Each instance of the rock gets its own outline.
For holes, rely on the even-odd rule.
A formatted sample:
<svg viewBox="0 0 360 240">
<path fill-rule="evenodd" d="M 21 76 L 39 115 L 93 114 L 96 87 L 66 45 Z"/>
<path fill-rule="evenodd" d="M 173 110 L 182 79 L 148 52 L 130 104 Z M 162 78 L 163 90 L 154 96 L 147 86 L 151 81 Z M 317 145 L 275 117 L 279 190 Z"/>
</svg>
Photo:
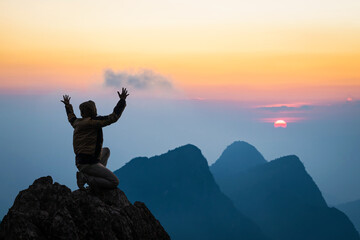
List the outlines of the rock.
<svg viewBox="0 0 360 240">
<path fill-rule="evenodd" d="M 99 240 L 103 239 L 110 240 L 115 239 L 133 240 L 137 239 L 156 240 L 166 239 L 171 239 L 159 222 L 146 207 L 144 203 L 136 202 L 132 205 L 122 191 L 118 189 L 104 191 L 100 193 L 94 193 L 89 190 L 77 190 L 73 192 L 67 187 L 58 183 L 53 183 L 53 179 L 49 176 L 37 179 L 29 188 L 20 192 L 16 198 L 13 205 L 3 220 L 0 225 L 0 239 L 24 239 L 28 240 L 37 239 L 80 239 L 95 239 Z"/>
</svg>

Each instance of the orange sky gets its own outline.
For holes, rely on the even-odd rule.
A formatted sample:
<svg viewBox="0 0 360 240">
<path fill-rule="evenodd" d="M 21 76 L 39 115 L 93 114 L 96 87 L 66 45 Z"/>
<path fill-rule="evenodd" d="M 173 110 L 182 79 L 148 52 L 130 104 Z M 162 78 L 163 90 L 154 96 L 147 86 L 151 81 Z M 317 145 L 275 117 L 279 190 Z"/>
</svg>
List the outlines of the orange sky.
<svg viewBox="0 0 360 240">
<path fill-rule="evenodd" d="M 171 6 L 163 1 L 154 1 L 151 5 L 140 0 L 137 4 L 126 1 L 119 5 L 116 1 L 107 1 L 103 5 L 95 1 L 71 3 L 38 1 L 30 4 L 26 1 L 16 0 L 12 1 L 6 0 L 0 3 L 1 20 L 0 28 L 0 89 L 16 91 L 44 89 L 90 89 L 103 83 L 103 73 L 106 68 L 116 71 L 143 69 L 150 69 L 171 79 L 176 87 L 189 97 L 235 100 L 292 101 L 320 101 L 346 99 L 347 97 L 360 98 L 360 23 L 356 8 L 359 4 L 355 1 L 348 0 L 339 5 L 333 2 L 320 1 L 310 7 L 300 1 L 295 1 L 277 6 L 267 6 L 265 1 L 257 0 L 257 4 L 263 4 L 263 10 L 248 3 L 241 5 L 235 1 L 225 1 L 222 6 L 210 1 L 208 8 L 200 12 L 202 6 L 196 4 L 189 9 L 186 0 L 178 6 Z M 138 5 L 150 8 L 149 12 L 144 9 L 134 10 Z M 243 15 L 237 16 L 235 9 L 243 10 Z M 327 10 L 323 14 L 319 9 Z"/>
</svg>

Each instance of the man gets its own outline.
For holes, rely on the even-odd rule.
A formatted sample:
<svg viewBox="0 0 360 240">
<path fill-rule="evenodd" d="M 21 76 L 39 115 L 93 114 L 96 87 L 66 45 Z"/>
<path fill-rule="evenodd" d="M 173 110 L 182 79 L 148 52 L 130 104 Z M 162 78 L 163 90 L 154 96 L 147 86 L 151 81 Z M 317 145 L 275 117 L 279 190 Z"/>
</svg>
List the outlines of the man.
<svg viewBox="0 0 360 240">
<path fill-rule="evenodd" d="M 84 189 L 85 182 L 94 190 L 105 189 L 115 189 L 119 183 L 118 178 L 113 173 L 113 172 L 106 168 L 107 161 L 110 155 L 110 151 L 109 148 L 102 148 L 103 138 L 102 128 L 116 122 L 120 117 L 126 106 L 126 99 L 128 95 L 126 88 L 122 88 L 122 93 L 117 92 L 120 99 L 111 114 L 106 116 L 97 116 L 97 111 L 95 103 L 91 100 L 83 103 L 79 106 L 82 118 L 77 118 L 73 111 L 73 107 L 70 103 L 71 98 L 67 95 L 63 95 L 63 100 L 61 100 L 65 105 L 66 112 L 70 123 L 74 129 L 73 138 L 73 146 L 76 157 L 76 165 L 79 171 L 76 175 L 77 179 L 77 184 L 80 189 Z"/>
</svg>

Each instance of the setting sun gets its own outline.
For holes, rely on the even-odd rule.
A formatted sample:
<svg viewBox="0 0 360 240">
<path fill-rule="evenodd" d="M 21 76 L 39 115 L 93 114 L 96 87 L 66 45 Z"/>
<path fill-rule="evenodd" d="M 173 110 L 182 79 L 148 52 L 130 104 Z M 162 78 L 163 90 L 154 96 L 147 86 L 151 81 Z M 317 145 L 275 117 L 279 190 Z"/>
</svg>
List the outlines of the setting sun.
<svg viewBox="0 0 360 240">
<path fill-rule="evenodd" d="M 274 123 L 274 127 L 276 128 L 283 127 L 281 128 L 286 128 L 287 126 L 287 125 L 286 121 L 282 120 L 278 120 Z"/>
</svg>

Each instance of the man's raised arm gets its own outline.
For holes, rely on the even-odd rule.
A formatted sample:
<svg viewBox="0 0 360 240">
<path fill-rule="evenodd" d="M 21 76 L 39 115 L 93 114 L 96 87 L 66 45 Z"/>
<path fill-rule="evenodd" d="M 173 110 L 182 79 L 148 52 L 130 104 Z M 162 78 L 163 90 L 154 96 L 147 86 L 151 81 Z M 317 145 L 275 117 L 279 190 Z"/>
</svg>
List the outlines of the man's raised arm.
<svg viewBox="0 0 360 240">
<path fill-rule="evenodd" d="M 126 100 L 127 96 L 129 96 L 128 92 L 126 88 L 122 88 L 122 93 L 120 94 L 118 90 L 117 92 L 120 99 L 114 109 L 114 113 L 120 117 L 126 106 Z"/>
<path fill-rule="evenodd" d="M 66 112 L 68 117 L 68 120 L 72 126 L 76 119 L 77 119 L 75 114 L 74 114 L 72 105 L 70 103 L 70 99 L 72 98 L 67 95 L 63 95 L 63 100 L 61 100 L 65 105 Z"/>
<path fill-rule="evenodd" d="M 122 88 L 122 93 L 117 92 L 120 99 L 117 104 L 114 108 L 113 113 L 109 114 L 111 115 L 103 116 L 98 116 L 91 121 L 90 124 L 94 127 L 104 127 L 109 125 L 117 121 L 121 116 L 126 106 L 126 99 L 128 95 L 129 97 L 128 91 L 125 89 L 127 88 Z"/>
</svg>

